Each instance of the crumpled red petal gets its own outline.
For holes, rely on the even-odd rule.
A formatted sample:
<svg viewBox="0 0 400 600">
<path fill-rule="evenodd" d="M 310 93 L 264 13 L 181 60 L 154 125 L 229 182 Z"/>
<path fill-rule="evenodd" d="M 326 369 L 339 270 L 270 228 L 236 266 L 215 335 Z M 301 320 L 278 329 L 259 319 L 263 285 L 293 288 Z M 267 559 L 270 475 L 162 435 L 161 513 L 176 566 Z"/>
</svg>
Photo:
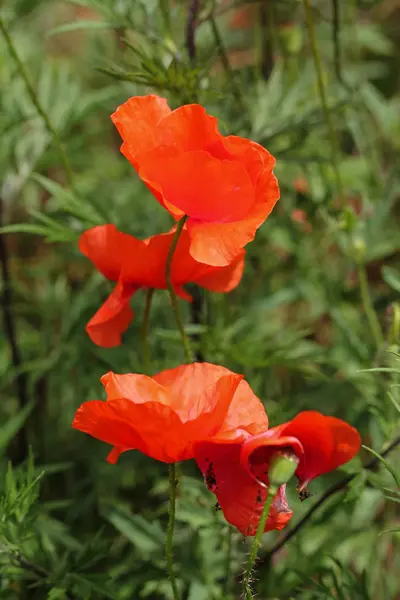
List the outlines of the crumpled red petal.
<svg viewBox="0 0 400 600">
<path fill-rule="evenodd" d="M 291 448 L 300 460 L 296 473 L 300 483 L 300 488 L 304 487 L 312 479 L 333 470 L 352 459 L 359 451 L 361 440 L 357 431 L 345 422 L 333 417 L 327 417 L 315 411 L 304 411 L 298 415 L 291 421 L 269 430 L 246 441 L 243 445 L 241 453 L 241 463 L 254 478 L 262 480 L 261 473 L 267 472 L 269 460 L 274 452 L 280 448 Z"/>
<path fill-rule="evenodd" d="M 239 529 L 243 535 L 250 536 L 255 535 L 267 494 L 267 488 L 257 483 L 240 463 L 241 444 L 234 443 L 200 442 L 195 445 L 195 455 L 196 461 L 205 479 L 207 486 L 215 495 L 227 521 Z M 286 525 L 292 516 L 292 512 L 287 503 L 285 492 L 285 486 L 281 486 L 271 508 L 266 524 L 265 531 L 276 529 L 280 530 Z"/>
</svg>

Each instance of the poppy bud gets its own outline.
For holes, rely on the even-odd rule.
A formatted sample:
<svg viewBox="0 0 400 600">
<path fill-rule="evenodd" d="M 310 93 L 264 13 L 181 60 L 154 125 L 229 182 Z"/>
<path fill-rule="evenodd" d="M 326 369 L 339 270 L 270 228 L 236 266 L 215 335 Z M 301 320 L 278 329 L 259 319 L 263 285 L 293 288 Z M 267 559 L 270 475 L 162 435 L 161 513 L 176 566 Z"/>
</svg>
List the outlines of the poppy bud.
<svg viewBox="0 0 400 600">
<path fill-rule="evenodd" d="M 299 458 L 290 450 L 276 452 L 270 461 L 268 472 L 269 485 L 277 488 L 286 483 L 292 478 L 299 464 Z"/>
</svg>

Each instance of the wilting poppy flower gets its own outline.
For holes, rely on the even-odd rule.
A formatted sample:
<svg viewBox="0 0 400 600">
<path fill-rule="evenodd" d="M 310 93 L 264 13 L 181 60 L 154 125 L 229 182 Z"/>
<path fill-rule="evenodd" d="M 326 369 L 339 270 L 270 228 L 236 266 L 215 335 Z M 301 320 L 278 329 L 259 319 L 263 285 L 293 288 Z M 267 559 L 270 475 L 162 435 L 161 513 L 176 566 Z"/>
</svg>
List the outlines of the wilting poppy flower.
<svg viewBox="0 0 400 600">
<path fill-rule="evenodd" d="M 121 344 L 121 335 L 127 328 L 133 316 L 129 303 L 132 296 L 140 288 L 167 289 L 165 273 L 166 261 L 172 242 L 174 232 L 157 235 L 144 240 L 140 240 L 130 235 L 118 231 L 114 225 L 102 225 L 88 230 L 81 235 L 79 242 L 80 251 L 91 260 L 99 271 L 108 279 L 117 283 L 111 294 L 87 325 L 86 330 L 93 342 L 104 347 L 112 347 Z M 187 231 L 182 231 L 173 258 L 171 269 L 171 278 L 176 294 L 189 302 L 191 298 L 183 288 L 184 284 L 193 282 L 213 292 L 229 292 L 237 286 L 242 276 L 244 265 L 244 250 L 228 267 L 214 267 L 197 262 L 189 254 L 189 237 Z"/>
<path fill-rule="evenodd" d="M 358 432 L 348 424 L 336 418 L 328 417 L 313 411 L 299 413 L 292 421 L 257 434 L 248 436 L 241 442 L 224 443 L 219 440 L 202 442 L 195 445 L 195 457 L 209 488 L 215 494 L 228 522 L 234 525 L 245 535 L 255 535 L 268 490 L 268 470 L 270 458 L 278 451 L 290 449 L 300 461 L 295 474 L 299 480 L 299 492 L 313 479 L 336 468 L 352 459 L 359 450 L 361 441 Z M 283 528 L 292 516 L 292 512 L 288 506 L 285 495 L 285 486 L 281 486 L 274 500 L 267 522 L 265 531 Z"/>
<path fill-rule="evenodd" d="M 197 104 L 187 105 L 171 111 L 165 99 L 153 95 L 133 97 L 119 107 L 111 117 L 123 140 L 121 150 L 160 203 L 167 209 L 176 220 L 187 214 L 188 220 L 186 225 L 190 238 L 190 254 L 200 262 L 216 266 L 228 265 L 237 257 L 243 247 L 254 239 L 256 231 L 269 215 L 279 197 L 279 187 L 272 170 L 275 164 L 273 156 L 259 144 L 237 136 L 223 136 L 218 130 L 216 119 L 206 113 L 203 107 Z"/>
<path fill-rule="evenodd" d="M 135 449 L 158 460 L 169 463 L 192 458 L 194 442 L 210 438 L 230 440 L 240 440 L 249 435 L 264 430 L 267 425 L 267 419 L 260 400 L 255 396 L 246 382 L 242 381 L 242 375 L 235 374 L 223 367 L 207 363 L 193 363 L 162 372 L 152 377 L 134 374 L 119 375 L 109 372 L 101 378 L 107 394 L 107 401 L 95 400 L 83 403 L 77 411 L 72 426 L 114 446 L 107 459 L 111 464 L 116 462 L 121 452 Z"/>
</svg>

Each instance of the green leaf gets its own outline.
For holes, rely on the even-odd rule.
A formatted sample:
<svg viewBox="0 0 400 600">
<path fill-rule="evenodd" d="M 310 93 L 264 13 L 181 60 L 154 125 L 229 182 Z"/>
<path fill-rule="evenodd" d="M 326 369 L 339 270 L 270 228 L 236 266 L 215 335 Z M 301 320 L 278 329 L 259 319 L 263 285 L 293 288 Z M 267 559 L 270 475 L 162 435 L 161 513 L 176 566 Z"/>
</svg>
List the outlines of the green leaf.
<svg viewBox="0 0 400 600">
<path fill-rule="evenodd" d="M 367 450 L 375 456 L 386 468 L 390 473 L 398 486 L 400 489 L 400 476 L 398 476 L 394 470 L 388 462 L 378 453 L 372 449 L 367 446 L 363 445 L 362 446 L 363 448 Z"/>
<path fill-rule="evenodd" d="M 163 548 L 164 542 L 164 534 L 158 521 L 149 522 L 140 515 L 134 515 L 120 508 L 113 507 L 109 507 L 103 510 L 103 515 L 119 532 L 129 539 L 129 541 L 141 551 L 145 553 L 153 553 Z"/>
<path fill-rule="evenodd" d="M 400 272 L 393 268 L 385 265 L 383 266 L 381 271 L 384 281 L 393 289 L 398 292 L 400 292 Z"/>
<path fill-rule="evenodd" d="M 78 20 L 80 21 L 63 24 L 52 29 L 47 33 L 46 37 L 51 37 L 58 34 L 62 33 L 66 33 L 79 30 L 93 30 L 110 29 L 114 29 L 116 25 L 102 21 L 88 20 Z"/>
<path fill-rule="evenodd" d="M 22 428 L 26 421 L 33 408 L 34 404 L 31 400 L 23 409 L 22 409 L 8 420 L 0 429 L 0 453 L 4 451 L 17 432 Z"/>
</svg>

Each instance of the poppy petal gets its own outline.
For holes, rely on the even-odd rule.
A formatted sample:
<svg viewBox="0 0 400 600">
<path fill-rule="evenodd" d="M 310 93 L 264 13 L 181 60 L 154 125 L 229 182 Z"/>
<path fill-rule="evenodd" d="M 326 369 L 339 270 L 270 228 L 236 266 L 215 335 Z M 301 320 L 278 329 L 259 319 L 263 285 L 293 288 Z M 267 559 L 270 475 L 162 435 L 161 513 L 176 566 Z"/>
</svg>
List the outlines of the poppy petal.
<svg viewBox="0 0 400 600">
<path fill-rule="evenodd" d="M 111 120 L 117 128 L 124 142 L 124 154 L 128 158 L 135 168 L 137 168 L 137 162 L 136 157 L 140 154 L 156 147 L 159 143 L 158 130 L 157 126 L 161 119 L 172 113 L 165 98 L 154 95 L 132 97 L 118 108 L 111 116 Z"/>
<path fill-rule="evenodd" d="M 257 226 L 252 223 L 245 220 L 229 223 L 206 223 L 190 219 L 187 225 L 191 240 L 190 252 L 193 258 L 198 261 L 212 266 L 223 267 L 229 266 L 240 254 L 244 246 L 255 238 Z"/>
<path fill-rule="evenodd" d="M 267 494 L 267 489 L 256 482 L 240 464 L 240 458 L 241 444 L 231 443 L 200 442 L 195 445 L 195 459 L 205 479 L 207 486 L 216 496 L 227 521 L 239 529 L 242 534 L 249 536 L 255 535 Z M 292 512 L 287 503 L 285 493 L 285 487 L 281 486 L 271 508 L 266 525 L 265 532 L 274 529 L 280 530 L 285 526 L 292 516 Z"/>
<path fill-rule="evenodd" d="M 127 329 L 133 317 L 133 312 L 129 305 L 129 301 L 138 288 L 127 284 L 118 283 L 108 298 L 87 324 L 86 331 L 92 341 L 97 345 L 108 348 L 114 347 L 120 345 L 121 341 L 121 336 Z"/>
<path fill-rule="evenodd" d="M 242 137 L 236 136 L 228 136 L 223 139 L 224 146 L 229 153 L 246 168 L 254 185 L 256 185 L 262 171 L 266 171 L 266 173 L 270 173 L 274 167 L 276 163 L 275 159 L 267 150 L 257 143 Z"/>
<path fill-rule="evenodd" d="M 106 391 L 107 397 L 107 401 L 117 400 L 123 398 L 131 401 L 135 403 L 157 402 L 164 405 L 168 405 L 169 401 L 167 391 L 152 377 L 146 375 L 129 373 L 127 374 L 118 374 L 109 372 L 101 377 L 101 381 Z"/>
<path fill-rule="evenodd" d="M 315 411 L 305 411 L 300 413 L 282 429 L 282 436 L 292 436 L 298 439 L 304 448 L 304 458 L 300 462 L 296 474 L 300 481 L 300 485 L 304 485 L 312 479 L 333 470 L 351 460 L 359 451 L 361 444 L 361 439 L 357 430 L 342 420 L 332 417 L 323 415 Z"/>
<path fill-rule="evenodd" d="M 157 134 L 160 141 L 160 145 L 173 146 L 181 152 L 186 152 L 194 150 L 202 150 L 213 144 L 217 143 L 221 144 L 223 139 L 218 130 L 218 126 L 216 118 L 207 114 L 205 110 L 201 105 L 195 104 L 191 104 L 182 106 L 173 111 L 162 120 L 159 124 Z"/>
<path fill-rule="evenodd" d="M 170 404 L 185 425 L 185 434 L 189 439 L 198 440 L 214 436 L 222 426 L 234 397 L 236 390 L 244 376 L 233 373 L 226 368 L 208 363 L 193 363 L 159 373 L 152 378 L 169 391 L 170 399 Z"/>
<path fill-rule="evenodd" d="M 112 445 L 127 449 L 131 449 L 135 448 L 138 440 L 137 434 L 126 417 L 126 411 L 123 410 L 124 407 L 116 403 L 94 400 L 83 403 L 77 410 L 72 425 L 72 427 L 88 434 L 95 438 Z"/>
<path fill-rule="evenodd" d="M 125 257 L 135 253 L 141 242 L 133 237 L 117 230 L 115 226 L 111 224 L 96 226 L 86 231 L 79 237 L 79 249 L 95 266 L 106 278 L 113 281 L 117 281 L 119 277 Z"/>
<path fill-rule="evenodd" d="M 151 185 L 155 184 L 161 190 L 165 203 L 173 205 L 191 217 L 201 221 L 213 222 L 217 221 L 228 222 L 243 218 L 255 203 L 255 196 L 254 187 L 245 169 L 241 164 L 234 161 L 223 161 L 216 159 L 206 152 L 202 151 L 190 151 L 176 157 L 159 159 L 159 148 L 141 157 L 140 169 L 139 173 L 142 178 Z"/>
<path fill-rule="evenodd" d="M 333 417 L 327 417 L 315 411 L 306 411 L 299 414 L 290 422 L 271 429 L 244 442 L 241 454 L 241 463 L 255 479 L 265 481 L 263 476 L 267 474 L 269 461 L 274 452 L 280 448 L 291 448 L 300 460 L 298 467 L 295 474 L 300 479 L 300 487 L 305 487 L 310 480 L 334 469 L 352 459 L 359 450 L 361 442 L 359 434 L 353 427 L 342 421 Z"/>
<path fill-rule="evenodd" d="M 245 262 L 245 251 L 243 250 L 233 262 L 226 267 L 220 267 L 212 268 L 205 274 L 194 279 L 196 284 L 210 291 L 217 293 L 226 293 L 231 291 L 238 286 L 242 278 Z"/>
<path fill-rule="evenodd" d="M 253 436 L 266 431 L 268 428 L 268 418 L 263 405 L 259 398 L 255 395 L 250 386 L 245 380 L 242 380 L 237 388 L 221 428 L 213 439 L 224 440 L 234 440 L 245 439 L 250 436 Z"/>
<path fill-rule="evenodd" d="M 73 423 L 73 427 L 89 434 L 98 439 L 117 447 L 112 450 L 108 458 L 112 461 L 119 457 L 117 452 L 136 449 L 157 460 L 164 462 L 175 462 L 186 458 L 187 441 L 177 436 L 181 423 L 179 418 L 168 406 L 155 402 L 136 403 L 124 398 L 120 398 L 106 401 L 90 401 L 81 405 L 76 414 Z"/>
</svg>

